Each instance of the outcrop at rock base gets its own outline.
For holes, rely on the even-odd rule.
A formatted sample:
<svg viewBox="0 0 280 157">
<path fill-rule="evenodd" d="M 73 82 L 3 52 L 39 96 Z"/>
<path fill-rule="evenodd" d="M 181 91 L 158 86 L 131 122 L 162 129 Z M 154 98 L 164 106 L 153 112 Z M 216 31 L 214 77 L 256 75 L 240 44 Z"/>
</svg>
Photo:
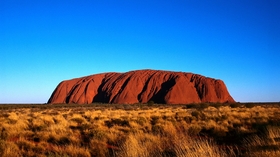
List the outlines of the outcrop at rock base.
<svg viewBox="0 0 280 157">
<path fill-rule="evenodd" d="M 227 102 L 235 102 L 233 98 L 230 95 L 223 81 L 191 73 L 167 71 L 155 70 L 137 70 L 124 73 L 104 73 L 63 81 L 55 89 L 48 101 L 48 103 L 54 104 L 57 103 L 70 103 L 87 104 L 95 102 L 124 104 L 145 103 L 149 101 L 154 101 L 155 103 L 176 104 L 201 103 L 202 102 L 218 102 L 222 103 Z"/>
</svg>

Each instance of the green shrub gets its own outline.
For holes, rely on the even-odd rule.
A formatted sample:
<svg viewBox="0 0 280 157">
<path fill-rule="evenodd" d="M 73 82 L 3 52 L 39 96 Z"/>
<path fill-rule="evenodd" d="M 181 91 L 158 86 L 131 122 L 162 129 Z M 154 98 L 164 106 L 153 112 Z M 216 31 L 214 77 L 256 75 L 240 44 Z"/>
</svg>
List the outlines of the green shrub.
<svg viewBox="0 0 280 157">
<path fill-rule="evenodd" d="M 224 106 L 220 103 L 214 103 L 209 106 L 211 106 L 217 108 L 217 109 L 221 107 L 222 106 Z"/>
<path fill-rule="evenodd" d="M 194 111 L 190 114 L 194 117 L 199 118 L 199 117 L 201 113 L 198 111 Z"/>
<path fill-rule="evenodd" d="M 188 109 L 193 108 L 197 108 L 198 104 L 192 103 L 193 104 L 188 104 L 185 106 L 187 110 Z"/>
<path fill-rule="evenodd" d="M 199 109 L 204 109 L 209 107 L 209 104 L 207 103 L 202 103 L 199 105 Z"/>
<path fill-rule="evenodd" d="M 47 142 L 53 144 L 57 144 L 57 140 L 54 136 L 50 136 L 47 140 Z"/>
<path fill-rule="evenodd" d="M 256 104 L 248 103 L 250 104 L 245 104 L 245 107 L 248 108 L 252 108 L 258 105 Z"/>
<path fill-rule="evenodd" d="M 150 102 L 149 100 L 147 104 L 149 105 L 147 106 L 153 106 L 154 105 L 154 101 L 150 100 Z"/>
<path fill-rule="evenodd" d="M 61 137 L 60 138 L 57 142 L 58 142 L 58 145 L 64 145 L 62 146 L 66 145 L 69 145 L 71 142 L 69 138 L 65 136 Z"/>
<path fill-rule="evenodd" d="M 232 108 L 235 108 L 242 107 L 242 105 L 238 103 L 232 103 L 234 104 L 230 104 L 231 109 Z"/>
<path fill-rule="evenodd" d="M 130 125 L 128 120 L 125 120 L 117 118 L 118 119 L 113 119 L 105 121 L 105 125 L 109 128 L 113 127 L 115 125 L 121 126 L 125 126 L 129 127 Z"/>
<path fill-rule="evenodd" d="M 160 118 L 159 116 L 152 116 L 151 119 L 151 124 L 153 125 L 157 124 Z"/>
</svg>

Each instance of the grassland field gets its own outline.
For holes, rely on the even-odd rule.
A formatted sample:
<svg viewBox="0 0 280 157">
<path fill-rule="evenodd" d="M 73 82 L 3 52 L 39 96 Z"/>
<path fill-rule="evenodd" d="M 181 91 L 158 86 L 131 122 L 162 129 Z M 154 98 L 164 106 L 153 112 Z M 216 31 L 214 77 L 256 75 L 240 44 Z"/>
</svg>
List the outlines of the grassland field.
<svg viewBox="0 0 280 157">
<path fill-rule="evenodd" d="M 180 105 L 169 105 L 149 103 L 145 104 L 124 105 L 120 104 L 107 104 L 95 103 L 86 105 L 70 104 L 0 104 L 0 157 L 89 157 L 93 156 L 102 157 L 112 156 L 117 157 L 156 157 L 160 156 L 169 157 L 177 156 L 180 157 L 233 157 L 237 156 L 246 157 L 280 157 L 280 103 L 208 103 Z"/>
</svg>

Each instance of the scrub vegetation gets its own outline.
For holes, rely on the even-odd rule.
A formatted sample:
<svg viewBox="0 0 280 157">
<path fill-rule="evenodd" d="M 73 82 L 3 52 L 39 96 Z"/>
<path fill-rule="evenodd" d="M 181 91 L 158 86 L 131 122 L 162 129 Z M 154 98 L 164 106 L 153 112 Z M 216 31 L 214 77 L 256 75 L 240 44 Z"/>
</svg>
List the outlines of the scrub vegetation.
<svg viewBox="0 0 280 157">
<path fill-rule="evenodd" d="M 185 157 L 183 156 L 198 157 L 204 156 L 213 157 L 241 156 L 262 157 L 268 156 L 273 157 L 280 156 L 280 103 L 268 104 L 254 104 L 250 103 L 244 104 L 239 103 L 229 104 L 209 103 L 181 105 L 161 105 L 150 103 L 148 104 L 122 105 L 102 104 L 77 105 L 73 104 L 61 104 L 55 105 L 43 104 L 33 105 L 0 105 L 0 156 L 5 157 L 22 157 L 71 157 L 109 156 L 124 157 L 130 157 L 139 156 L 143 157 L 172 156 Z"/>
</svg>

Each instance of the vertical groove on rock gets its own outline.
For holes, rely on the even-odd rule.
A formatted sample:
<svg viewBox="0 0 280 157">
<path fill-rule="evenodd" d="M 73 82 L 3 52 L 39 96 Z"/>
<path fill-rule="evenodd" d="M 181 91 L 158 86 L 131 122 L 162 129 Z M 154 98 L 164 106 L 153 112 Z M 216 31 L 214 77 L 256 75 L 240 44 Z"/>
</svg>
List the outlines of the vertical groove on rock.
<svg viewBox="0 0 280 157">
<path fill-rule="evenodd" d="M 76 87 L 77 89 L 79 85 L 77 84 L 75 84 L 71 89 L 69 93 L 67 94 L 66 99 L 65 98 L 66 103 L 71 103 L 71 98 L 75 95 L 73 95 L 76 89 Z"/>
<path fill-rule="evenodd" d="M 110 103 L 115 101 L 115 100 L 124 89 L 127 85 L 131 78 L 131 76 L 130 76 L 126 78 L 124 82 L 120 88 L 120 89 L 117 94 L 113 96 L 112 101 L 111 99 Z"/>
<path fill-rule="evenodd" d="M 102 90 L 107 81 L 106 82 L 106 77 L 104 77 L 101 82 L 101 83 L 98 88 L 97 91 L 97 93 L 93 98 L 92 102 L 101 102 L 108 103 L 109 101 L 105 98 L 106 92 Z"/>
<path fill-rule="evenodd" d="M 160 90 L 150 99 L 156 103 L 160 103 L 162 104 L 166 103 L 165 96 L 168 92 L 175 84 L 176 83 L 174 79 L 170 79 L 172 80 L 169 80 L 161 84 L 161 86 Z"/>
<path fill-rule="evenodd" d="M 141 102 L 142 103 L 146 101 L 144 100 L 143 99 L 143 93 L 145 93 L 147 91 L 148 85 L 150 82 L 150 81 L 155 74 L 156 73 L 153 73 L 149 76 L 148 77 L 147 81 L 145 81 L 144 86 L 142 89 L 143 90 L 139 93 L 141 94 L 138 94 L 137 98 L 138 102 Z M 148 101 L 150 100 L 145 100 L 147 101 Z"/>
</svg>

